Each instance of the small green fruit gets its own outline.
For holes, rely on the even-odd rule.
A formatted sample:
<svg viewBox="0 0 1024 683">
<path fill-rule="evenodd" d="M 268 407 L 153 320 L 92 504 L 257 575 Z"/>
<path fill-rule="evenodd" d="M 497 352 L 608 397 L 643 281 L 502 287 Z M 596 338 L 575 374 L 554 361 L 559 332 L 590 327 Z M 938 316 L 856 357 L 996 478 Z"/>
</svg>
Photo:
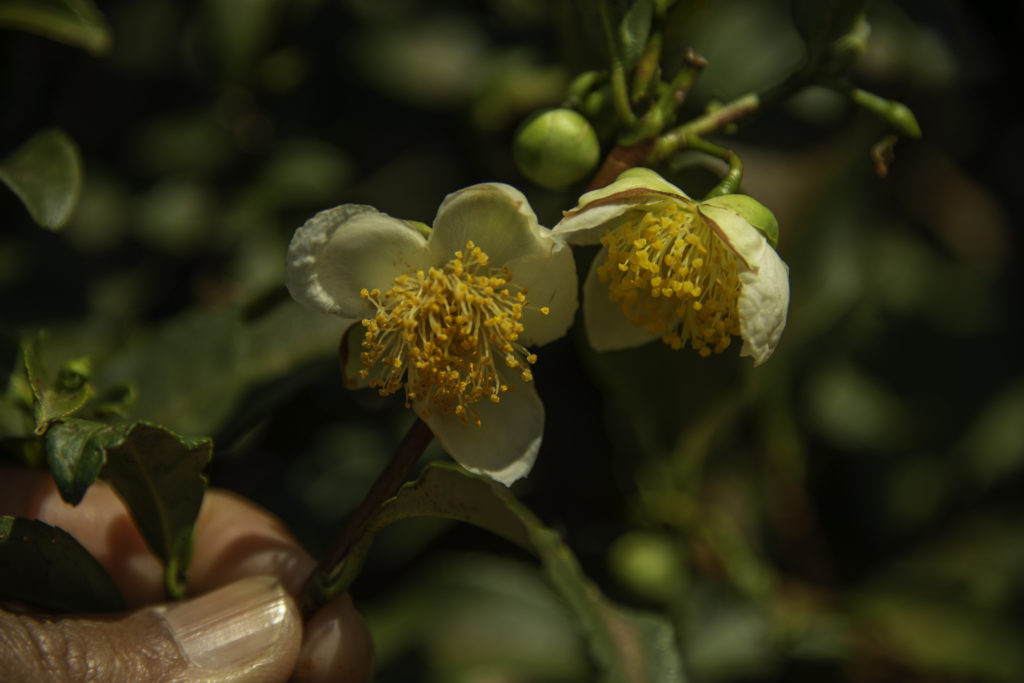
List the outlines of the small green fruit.
<svg viewBox="0 0 1024 683">
<path fill-rule="evenodd" d="M 561 189 L 584 178 L 596 167 L 600 157 L 600 143 L 590 123 L 580 113 L 567 109 L 555 109 L 536 114 L 527 120 L 517 132 L 513 149 L 513 155 L 517 166 L 524 175 L 537 184 L 550 189 Z"/>
</svg>

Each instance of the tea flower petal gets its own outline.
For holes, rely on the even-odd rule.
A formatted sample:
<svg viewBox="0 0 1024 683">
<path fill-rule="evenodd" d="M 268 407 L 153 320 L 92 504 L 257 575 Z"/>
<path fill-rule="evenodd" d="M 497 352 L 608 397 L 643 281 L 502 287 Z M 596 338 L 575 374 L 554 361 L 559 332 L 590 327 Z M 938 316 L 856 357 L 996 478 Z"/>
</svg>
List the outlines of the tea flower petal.
<svg viewBox="0 0 1024 683">
<path fill-rule="evenodd" d="M 769 211 L 750 197 L 730 195 L 699 203 L 649 169 L 629 169 L 607 187 L 587 193 L 553 230 L 562 238 L 577 244 L 602 244 L 584 286 L 584 318 L 591 344 L 598 351 L 636 346 L 656 337 L 675 348 L 689 345 L 703 355 L 722 352 L 736 335 L 743 340 L 741 355 L 750 355 L 757 366 L 772 354 L 784 327 L 789 296 L 788 270 L 769 243 L 766 234 L 777 234 L 777 225 Z"/>
<path fill-rule="evenodd" d="M 594 271 L 607 259 L 607 248 L 602 248 L 592 262 L 590 270 L 583 286 L 583 312 L 584 324 L 591 347 L 598 351 L 620 350 L 641 345 L 651 341 L 652 336 L 644 327 L 633 324 L 623 314 L 620 304 L 610 299 L 607 285 Z"/>
<path fill-rule="evenodd" d="M 470 240 L 489 256 L 492 263 L 505 264 L 513 274 L 516 286 L 527 291 L 530 304 L 523 312 L 524 331 L 520 338 L 527 345 L 542 345 L 564 336 L 571 323 L 577 304 L 575 267 L 571 251 L 563 241 L 553 239 L 550 229 L 540 226 L 525 196 L 515 188 L 505 184 L 490 183 L 471 186 L 446 197 L 439 208 L 429 242 L 435 258 L 439 260 L 447 258 Z M 541 313 L 544 308 L 561 314 Z"/>
<path fill-rule="evenodd" d="M 772 353 L 780 338 L 786 322 L 789 296 L 788 268 L 768 243 L 763 233 L 734 211 L 703 202 L 698 209 L 708 222 L 714 225 L 730 246 L 747 263 L 749 270 L 739 274 L 741 285 L 738 307 L 743 343 L 740 356 L 752 356 L 756 365 L 765 361 Z"/>
<path fill-rule="evenodd" d="M 286 284 L 293 298 L 310 308 L 348 318 L 362 319 L 370 309 L 360 294 L 361 289 L 388 288 L 396 275 L 430 266 L 431 261 L 425 247 L 426 240 L 413 225 L 382 213 L 370 206 L 346 204 L 319 212 L 297 230 L 289 246 Z"/>
<path fill-rule="evenodd" d="M 545 411 L 539 396 L 532 383 L 523 382 L 515 375 L 507 378 L 512 390 L 502 395 L 501 403 L 481 402 L 476 409 L 482 422 L 480 428 L 468 427 L 457 417 L 435 413 L 425 420 L 444 449 L 464 467 L 472 472 L 485 475 L 507 486 L 528 474 L 534 465 L 542 440 Z"/>
<path fill-rule="evenodd" d="M 693 202 L 684 191 L 661 178 L 656 172 L 644 167 L 634 167 L 625 171 L 609 185 L 583 194 L 578 203 L 553 229 L 558 236 L 572 244 L 582 245 L 599 244 L 603 234 L 614 227 L 616 221 L 632 210 L 674 198 Z"/>
<path fill-rule="evenodd" d="M 359 356 L 359 376 L 383 395 L 404 391 L 406 402 L 429 426 L 450 455 L 467 468 L 508 484 L 530 471 L 541 442 L 545 412 L 531 380 L 537 356 L 525 347 L 561 337 L 570 325 L 577 307 L 575 266 L 568 246 L 539 225 L 523 194 L 504 184 L 480 184 L 455 192 L 444 199 L 428 238 L 415 226 L 363 206 L 347 205 L 319 213 L 296 232 L 289 250 L 288 287 L 298 301 L 321 310 L 361 320 L 362 344 L 348 351 Z"/>
</svg>

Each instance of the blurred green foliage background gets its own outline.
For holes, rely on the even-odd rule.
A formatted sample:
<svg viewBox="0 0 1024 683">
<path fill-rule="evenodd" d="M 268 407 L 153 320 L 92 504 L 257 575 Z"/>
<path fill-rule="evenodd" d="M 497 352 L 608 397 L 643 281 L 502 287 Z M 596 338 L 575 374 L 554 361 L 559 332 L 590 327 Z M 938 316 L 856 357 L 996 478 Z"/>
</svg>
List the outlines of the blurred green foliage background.
<svg viewBox="0 0 1024 683">
<path fill-rule="evenodd" d="M 883 124 L 828 90 L 812 89 L 716 138 L 741 153 L 746 171 L 743 188 L 773 210 L 781 223 L 780 253 L 792 269 L 789 325 L 774 358 L 756 370 L 730 350 L 707 361 L 657 345 L 596 355 L 578 325 L 567 338 L 541 350 L 535 376 L 548 413 L 545 440 L 535 471 L 514 492 L 572 546 L 588 575 L 618 601 L 672 617 L 692 681 L 1024 681 L 1024 499 L 1024 369 L 1016 352 L 1021 336 L 1021 238 L 1014 210 L 1024 129 L 1013 99 L 1023 64 L 1017 45 L 1024 12 L 983 3 L 878 0 L 870 7 L 871 40 L 853 72 L 859 86 L 910 104 L 924 131 L 923 141 L 899 143 L 889 177 L 876 177 L 867 150 L 887 132 Z M 79 146 L 86 176 L 77 209 L 62 231 L 39 229 L 14 193 L 0 192 L 0 356 L 9 371 L 19 341 L 44 328 L 50 364 L 89 354 L 99 389 L 128 382 L 136 391 L 130 416 L 216 441 L 210 482 L 249 496 L 280 515 L 314 554 L 323 550 L 389 456 L 412 418 L 400 401 L 343 389 L 336 361 L 341 322 L 299 309 L 282 289 L 285 250 L 294 228 L 319 209 L 345 202 L 369 203 L 392 215 L 428 222 L 446 192 L 487 179 L 513 183 L 527 193 L 543 223 L 552 226 L 583 188 L 552 192 L 532 185 L 516 172 L 509 149 L 516 125 L 539 107 L 557 105 L 572 74 L 604 64 L 569 0 L 110 0 L 97 3 L 114 35 L 109 51 L 96 54 L 9 28 L 0 34 L 0 160 L 42 128 L 60 126 Z M 434 521 L 397 524 L 381 536 L 353 592 L 375 635 L 379 681 L 589 681 L 595 676 L 575 625 L 530 558 L 479 530 Z M 685 110 L 695 116 L 710 102 L 766 88 L 791 72 L 803 49 L 784 0 L 682 1 L 666 36 L 669 62 L 691 46 L 709 61 Z M 672 178 L 699 196 L 721 171 L 682 157 Z M 13 406 L 0 406 L 0 435 L 17 436 L 24 429 Z M 594 253 L 577 251 L 581 274 Z"/>
</svg>

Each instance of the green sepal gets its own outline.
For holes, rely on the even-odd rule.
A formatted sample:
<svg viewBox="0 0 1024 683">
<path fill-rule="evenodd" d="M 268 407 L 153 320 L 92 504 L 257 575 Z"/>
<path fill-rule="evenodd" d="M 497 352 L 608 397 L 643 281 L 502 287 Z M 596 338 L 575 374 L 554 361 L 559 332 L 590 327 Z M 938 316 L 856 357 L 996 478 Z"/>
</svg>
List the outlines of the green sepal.
<svg viewBox="0 0 1024 683">
<path fill-rule="evenodd" d="M 726 194 L 702 201 L 702 205 L 714 206 L 731 211 L 746 220 L 764 235 L 773 248 L 777 248 L 779 236 L 779 227 L 777 219 L 769 209 L 753 198 L 747 195 L 737 194 Z"/>
<path fill-rule="evenodd" d="M 684 191 L 666 180 L 656 172 L 649 168 L 643 167 L 632 167 L 623 172 L 611 183 L 603 187 L 586 193 L 580 197 L 578 205 L 572 211 L 584 210 L 588 205 L 605 200 L 612 201 L 619 195 L 635 199 L 647 195 L 670 195 L 686 201 L 692 201 Z"/>
<path fill-rule="evenodd" d="M 423 237 L 427 238 L 431 235 L 432 227 L 423 222 L 412 220 L 406 220 L 405 222 L 414 227 Z"/>
</svg>

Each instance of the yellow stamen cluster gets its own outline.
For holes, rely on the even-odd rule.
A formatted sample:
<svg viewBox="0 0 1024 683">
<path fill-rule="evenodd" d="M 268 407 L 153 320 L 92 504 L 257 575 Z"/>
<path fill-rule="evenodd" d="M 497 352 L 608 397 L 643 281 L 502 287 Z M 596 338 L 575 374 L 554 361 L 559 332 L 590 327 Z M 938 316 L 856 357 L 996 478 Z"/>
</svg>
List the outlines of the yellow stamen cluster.
<svg viewBox="0 0 1024 683">
<path fill-rule="evenodd" d="M 694 208 L 676 202 L 632 212 L 621 225 L 605 233 L 601 241 L 607 248 L 607 260 L 596 269 L 600 280 L 608 283 L 611 302 L 617 302 L 629 321 L 659 336 L 674 349 L 682 348 L 687 342 L 702 356 L 719 353 L 729 346 L 732 336 L 740 334 L 737 304 L 740 288 L 738 274 L 741 264 L 738 258 L 712 230 Z"/>
<path fill-rule="evenodd" d="M 479 426 L 482 421 L 471 405 L 486 398 L 495 403 L 513 387 L 502 381 L 498 363 L 519 374 L 523 381 L 532 381 L 531 366 L 538 358 L 517 341 L 524 329 L 521 319 L 527 305 L 526 291 L 513 288 L 508 268 L 488 269 L 488 256 L 470 241 L 445 265 L 398 276 L 388 292 L 363 289 L 360 295 L 376 308 L 376 315 L 361 321 L 365 329 L 360 376 L 384 396 L 405 388 L 406 402 L 426 400 L 432 408 Z"/>
</svg>

